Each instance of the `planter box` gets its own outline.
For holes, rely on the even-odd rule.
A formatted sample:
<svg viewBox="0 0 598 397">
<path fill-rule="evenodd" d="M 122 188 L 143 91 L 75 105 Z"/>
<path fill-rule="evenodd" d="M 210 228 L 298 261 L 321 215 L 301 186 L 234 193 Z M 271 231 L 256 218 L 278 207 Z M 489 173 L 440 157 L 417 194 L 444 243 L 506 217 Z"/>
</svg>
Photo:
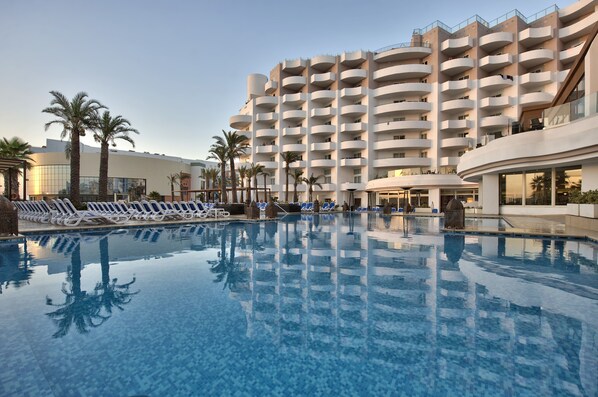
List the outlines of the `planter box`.
<svg viewBox="0 0 598 397">
<path fill-rule="evenodd" d="M 598 204 L 579 204 L 579 216 L 589 218 L 594 218 L 594 219 L 598 218 Z"/>
<path fill-rule="evenodd" d="M 570 215 L 575 216 L 579 216 L 579 204 L 574 204 L 568 203 L 567 206 L 567 214 Z"/>
</svg>

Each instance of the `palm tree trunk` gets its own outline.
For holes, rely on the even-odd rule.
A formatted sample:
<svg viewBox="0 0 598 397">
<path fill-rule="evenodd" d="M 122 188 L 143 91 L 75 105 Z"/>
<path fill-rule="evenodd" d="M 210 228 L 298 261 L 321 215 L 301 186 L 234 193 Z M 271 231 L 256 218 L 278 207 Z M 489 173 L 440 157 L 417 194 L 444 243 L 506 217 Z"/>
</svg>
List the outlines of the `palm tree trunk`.
<svg viewBox="0 0 598 397">
<path fill-rule="evenodd" d="M 171 201 L 175 200 L 174 199 L 174 184 L 171 180 Z"/>
<path fill-rule="evenodd" d="M 289 200 L 289 176 L 290 168 L 288 162 L 285 167 L 285 188 L 286 192 L 285 196 L 285 200 L 288 204 Z"/>
<path fill-rule="evenodd" d="M 71 142 L 70 165 L 70 199 L 76 208 L 81 206 L 80 194 L 80 132 L 78 129 L 74 129 L 71 133 Z"/>
<path fill-rule="evenodd" d="M 265 174 L 263 175 L 264 179 L 264 202 L 266 202 L 268 201 L 267 192 L 267 175 Z"/>
<path fill-rule="evenodd" d="M 99 192 L 98 190 L 99 201 L 108 201 L 108 167 L 109 151 L 108 142 L 102 142 L 101 147 L 100 159 L 99 172 Z"/>
<path fill-rule="evenodd" d="M 226 193 L 226 177 L 225 173 L 226 163 L 222 161 L 221 166 L 221 196 L 220 201 L 226 203 L 228 203 L 228 199 Z"/>
<path fill-rule="evenodd" d="M 294 197 L 293 199 L 296 204 L 298 202 L 297 187 L 298 185 L 296 181 L 294 183 Z"/>
<path fill-rule="evenodd" d="M 257 175 L 254 175 L 255 194 L 256 196 L 255 201 L 258 202 L 259 200 L 259 192 L 257 179 Z"/>
<path fill-rule="evenodd" d="M 104 285 L 108 285 L 110 281 L 109 270 L 110 265 L 109 264 L 109 256 L 108 241 L 108 237 L 105 237 L 100 240 L 99 244 L 100 248 L 100 260 L 101 264 L 102 284 Z"/>
<path fill-rule="evenodd" d="M 241 181 L 241 203 L 244 203 L 244 182 L 242 178 Z"/>
<path fill-rule="evenodd" d="M 247 194 L 249 203 L 251 203 L 252 199 L 251 182 L 251 176 L 249 176 L 248 179 L 248 190 Z"/>
<path fill-rule="evenodd" d="M 313 189 L 312 185 L 309 185 L 309 191 L 308 189 L 309 195 L 309 201 L 312 202 L 313 202 L 312 198 L 313 194 Z"/>
<path fill-rule="evenodd" d="M 232 203 L 238 203 L 237 192 L 236 179 L 236 175 L 234 162 L 234 158 L 230 158 L 230 174 L 232 189 Z"/>
</svg>

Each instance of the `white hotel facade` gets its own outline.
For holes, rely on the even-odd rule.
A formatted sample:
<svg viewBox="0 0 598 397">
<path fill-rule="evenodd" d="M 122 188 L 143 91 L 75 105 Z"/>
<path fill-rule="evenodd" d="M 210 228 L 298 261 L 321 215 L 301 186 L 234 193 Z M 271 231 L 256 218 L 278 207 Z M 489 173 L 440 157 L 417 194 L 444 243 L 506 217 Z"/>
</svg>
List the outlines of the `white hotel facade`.
<svg viewBox="0 0 598 397">
<path fill-rule="evenodd" d="M 375 51 L 358 51 L 285 61 L 275 66 L 269 75 L 255 74 L 248 75 L 246 104 L 230 120 L 230 126 L 250 138 L 251 150 L 240 161 L 265 165 L 273 194 L 283 198 L 285 175 L 281 152 L 298 152 L 303 160 L 290 164 L 291 169 L 300 168 L 304 176 L 321 175 L 322 189 L 315 188 L 319 200 L 352 201 L 355 206 L 377 205 L 384 202 L 399 203 L 408 193 L 412 204 L 441 208 L 454 196 L 466 201 L 482 201 L 480 186 L 482 176 L 462 179 L 456 170 L 465 153 L 516 133 L 523 110 L 550 106 L 598 20 L 598 0 L 581 0 L 561 10 L 553 6 L 527 17 L 515 10 L 489 22 L 477 16 L 451 28 L 438 21 L 425 28 L 415 30 L 410 41 Z M 530 130 L 529 122 L 525 120 L 518 130 Z M 305 193 L 305 184 L 298 188 Z"/>
</svg>

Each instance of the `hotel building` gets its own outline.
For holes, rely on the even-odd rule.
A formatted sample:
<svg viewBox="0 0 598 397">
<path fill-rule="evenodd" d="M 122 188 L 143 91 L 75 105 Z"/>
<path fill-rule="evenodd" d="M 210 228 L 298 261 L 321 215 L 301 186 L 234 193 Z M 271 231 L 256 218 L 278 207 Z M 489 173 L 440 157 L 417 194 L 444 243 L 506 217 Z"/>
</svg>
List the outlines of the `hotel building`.
<svg viewBox="0 0 598 397">
<path fill-rule="evenodd" d="M 345 52 L 339 55 L 321 55 L 306 59 L 285 60 L 274 67 L 269 75 L 253 74 L 248 76 L 246 102 L 237 115 L 230 117 L 230 126 L 250 138 L 251 149 L 241 162 L 261 163 L 269 174 L 271 190 L 283 199 L 285 175 L 281 152 L 297 152 L 303 157 L 289 166 L 303 171 L 303 176 L 321 175 L 322 188 L 314 191 L 320 200 L 346 201 L 357 206 L 371 206 L 389 201 L 402 206 L 402 198 L 409 196 L 412 204 L 442 209 L 453 196 L 469 202 L 481 201 L 479 186 L 482 177 L 463 177 L 456 172 L 462 156 L 476 148 L 532 128 L 531 120 L 521 120 L 522 114 L 529 109 L 550 107 L 598 21 L 598 0 L 582 0 L 562 9 L 553 6 L 527 17 L 515 10 L 488 22 L 477 15 L 453 27 L 437 21 L 422 29 L 415 29 L 410 41 L 389 46 L 376 51 Z M 581 165 L 577 163 L 579 172 L 574 172 L 576 179 L 581 179 Z M 513 149 L 505 140 L 504 150 Z M 307 200 L 305 193 L 299 198 Z M 592 161 L 598 162 L 595 153 Z"/>
</svg>

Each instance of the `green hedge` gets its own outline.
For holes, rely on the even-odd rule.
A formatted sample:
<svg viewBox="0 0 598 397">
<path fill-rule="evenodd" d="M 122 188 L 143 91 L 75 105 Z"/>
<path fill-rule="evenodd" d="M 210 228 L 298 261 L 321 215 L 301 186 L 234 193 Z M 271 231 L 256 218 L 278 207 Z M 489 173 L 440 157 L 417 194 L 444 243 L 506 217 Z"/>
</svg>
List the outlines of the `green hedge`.
<svg viewBox="0 0 598 397">
<path fill-rule="evenodd" d="M 569 202 L 575 204 L 598 204 L 598 189 L 596 190 L 592 190 L 584 192 L 577 190 L 571 192 Z"/>
</svg>

